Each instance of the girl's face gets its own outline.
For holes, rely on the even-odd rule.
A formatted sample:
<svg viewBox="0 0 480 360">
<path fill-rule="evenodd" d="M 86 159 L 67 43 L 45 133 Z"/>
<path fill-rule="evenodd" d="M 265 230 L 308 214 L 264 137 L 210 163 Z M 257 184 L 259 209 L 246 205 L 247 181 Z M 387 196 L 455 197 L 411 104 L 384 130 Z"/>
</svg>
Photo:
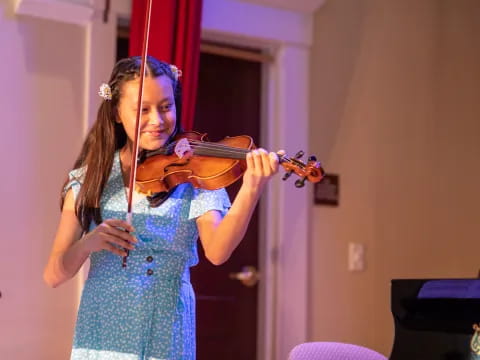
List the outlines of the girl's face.
<svg viewBox="0 0 480 360">
<path fill-rule="evenodd" d="M 141 118 L 139 128 L 140 133 L 139 142 L 139 147 L 146 150 L 155 150 L 163 146 L 174 130 L 176 121 L 176 110 L 172 82 L 169 77 L 164 75 L 153 78 L 145 76 L 144 85 L 143 101 L 141 109 Z M 126 82 L 122 85 L 118 108 L 119 119 L 117 121 L 122 124 L 130 141 L 133 142 L 135 135 L 135 127 L 140 80 L 139 78 Z"/>
</svg>

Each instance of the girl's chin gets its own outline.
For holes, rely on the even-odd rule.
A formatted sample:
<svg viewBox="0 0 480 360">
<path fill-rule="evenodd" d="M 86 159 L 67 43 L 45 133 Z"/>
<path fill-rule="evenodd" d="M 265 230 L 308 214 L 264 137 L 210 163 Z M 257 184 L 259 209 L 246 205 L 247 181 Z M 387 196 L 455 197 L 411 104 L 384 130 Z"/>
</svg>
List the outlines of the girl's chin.
<svg viewBox="0 0 480 360">
<path fill-rule="evenodd" d="M 165 144 L 166 140 L 167 139 L 159 139 L 157 140 L 145 142 L 141 142 L 140 147 L 145 150 L 150 150 L 150 151 L 154 150 L 158 150 L 160 148 Z"/>
</svg>

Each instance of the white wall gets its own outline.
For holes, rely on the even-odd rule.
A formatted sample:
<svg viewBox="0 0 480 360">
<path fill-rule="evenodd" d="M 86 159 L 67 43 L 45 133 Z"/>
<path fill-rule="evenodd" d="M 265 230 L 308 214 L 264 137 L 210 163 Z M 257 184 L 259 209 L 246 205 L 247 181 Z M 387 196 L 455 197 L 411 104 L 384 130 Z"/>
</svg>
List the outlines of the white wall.
<svg viewBox="0 0 480 360">
<path fill-rule="evenodd" d="M 311 310 L 310 339 L 344 341 L 368 346 L 389 355 L 393 340 L 393 321 L 390 312 L 390 280 L 394 278 L 435 278 L 476 277 L 480 264 L 478 260 L 480 225 L 478 218 L 480 171 L 477 166 L 480 155 L 480 103 L 477 98 L 480 91 L 480 3 L 475 0 L 364 0 L 332 0 L 316 13 L 311 68 L 311 106 L 310 139 L 312 147 L 323 160 L 328 171 L 340 175 L 340 204 L 338 208 L 314 206 L 311 245 Z M 347 272 L 347 245 L 351 241 L 366 244 L 366 271 L 357 273 Z"/>
<path fill-rule="evenodd" d="M 43 284 L 42 273 L 54 235 L 59 213 L 59 193 L 66 172 L 73 162 L 80 145 L 82 130 L 83 105 L 81 101 L 83 94 L 85 30 L 80 27 L 24 17 L 18 18 L 13 15 L 13 1 L 3 1 L 0 5 L 0 78 L 2 82 L 0 89 L 0 148 L 2 168 L 0 213 L 2 233 L 0 260 L 0 290 L 3 296 L 0 300 L 0 359 L 33 360 L 64 360 L 69 355 L 77 297 L 76 283 L 72 282 L 54 290 L 48 288 Z"/>
</svg>

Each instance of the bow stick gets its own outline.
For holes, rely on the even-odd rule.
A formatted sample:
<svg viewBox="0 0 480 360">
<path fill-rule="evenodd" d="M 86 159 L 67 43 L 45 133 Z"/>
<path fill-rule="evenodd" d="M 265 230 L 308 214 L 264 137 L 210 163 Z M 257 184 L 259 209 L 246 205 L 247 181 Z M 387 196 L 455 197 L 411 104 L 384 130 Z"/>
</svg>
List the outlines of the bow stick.
<svg viewBox="0 0 480 360">
<path fill-rule="evenodd" d="M 146 60 L 147 56 L 150 22 L 151 14 L 152 0 L 148 0 L 145 17 L 144 32 L 142 51 L 140 73 L 140 80 L 138 97 L 134 140 L 131 151 L 131 158 L 129 180 L 129 184 L 127 200 L 128 205 L 127 210 L 126 221 L 131 226 L 133 213 L 132 206 L 133 194 L 135 183 L 139 145 L 140 130 L 140 121 L 143 98 L 145 71 Z M 122 263 L 122 267 L 126 267 L 127 263 L 127 258 L 129 254 L 129 250 L 125 249 L 127 255 L 123 257 Z"/>
</svg>

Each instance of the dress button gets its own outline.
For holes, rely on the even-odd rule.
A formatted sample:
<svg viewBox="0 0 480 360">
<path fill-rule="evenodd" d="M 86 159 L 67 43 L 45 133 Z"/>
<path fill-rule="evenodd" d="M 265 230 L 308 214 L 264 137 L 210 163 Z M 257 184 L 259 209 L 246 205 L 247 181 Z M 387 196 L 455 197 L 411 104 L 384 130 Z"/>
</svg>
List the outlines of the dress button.
<svg viewBox="0 0 480 360">
<path fill-rule="evenodd" d="M 149 276 L 153 274 L 153 270 L 152 269 L 148 269 L 147 271 L 147 275 L 149 275 Z"/>
<path fill-rule="evenodd" d="M 153 261 L 153 257 L 152 256 L 148 256 L 146 259 L 147 262 L 152 262 Z"/>
</svg>

